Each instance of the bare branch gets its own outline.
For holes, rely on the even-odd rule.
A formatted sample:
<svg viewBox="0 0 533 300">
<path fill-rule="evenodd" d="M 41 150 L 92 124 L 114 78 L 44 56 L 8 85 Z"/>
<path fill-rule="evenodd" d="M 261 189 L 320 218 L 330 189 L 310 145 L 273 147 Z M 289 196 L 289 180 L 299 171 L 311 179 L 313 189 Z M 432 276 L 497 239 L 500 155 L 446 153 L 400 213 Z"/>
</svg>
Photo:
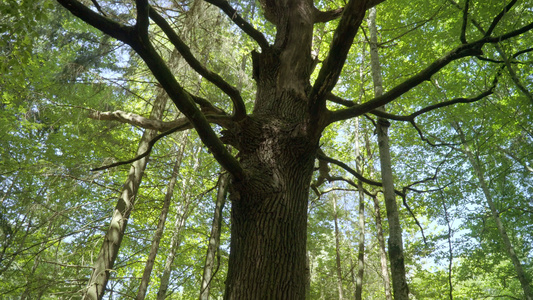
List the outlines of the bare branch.
<svg viewBox="0 0 533 300">
<path fill-rule="evenodd" d="M 332 10 L 326 11 L 324 12 L 317 9 L 314 12 L 314 23 L 323 23 L 328 22 L 332 20 L 334 20 L 341 16 L 344 9 L 343 7 Z"/>
<path fill-rule="evenodd" d="M 206 0 L 206 2 L 210 3 L 220 8 L 234 23 L 253 39 L 254 39 L 263 50 L 269 49 L 269 45 L 266 39 L 261 32 L 257 30 L 250 24 L 243 19 L 237 12 L 227 1 L 223 0 Z"/>
<path fill-rule="evenodd" d="M 196 59 L 190 50 L 190 48 L 185 44 L 168 23 L 161 15 L 157 13 L 153 7 L 150 7 L 150 17 L 163 31 L 182 56 L 192 68 L 202 76 L 220 89 L 229 96 L 233 103 L 234 109 L 234 117 L 238 120 L 242 119 L 246 114 L 246 109 L 242 98 L 238 90 L 225 81 L 224 79 L 217 74 L 209 70 Z"/>
<path fill-rule="evenodd" d="M 179 118 L 173 121 L 169 121 L 165 122 L 163 121 L 150 119 L 136 114 L 119 110 L 106 112 L 91 110 L 88 116 L 89 118 L 97 120 L 117 121 L 140 127 L 146 129 L 151 129 L 159 131 L 165 131 L 179 126 L 182 130 L 194 128 L 193 126 L 187 118 Z M 229 128 L 235 123 L 229 116 L 208 114 L 205 116 L 209 122 L 219 125 L 225 128 Z"/>
</svg>

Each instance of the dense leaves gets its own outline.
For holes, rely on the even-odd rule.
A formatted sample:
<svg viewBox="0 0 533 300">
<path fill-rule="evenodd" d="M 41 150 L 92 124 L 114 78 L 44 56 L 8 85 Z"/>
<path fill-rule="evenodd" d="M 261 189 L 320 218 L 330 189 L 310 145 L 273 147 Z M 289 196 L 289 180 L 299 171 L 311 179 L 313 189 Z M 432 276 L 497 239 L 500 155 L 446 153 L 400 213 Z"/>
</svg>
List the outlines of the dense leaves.
<svg viewBox="0 0 533 300">
<path fill-rule="evenodd" d="M 97 120 L 94 112 L 121 111 L 147 118 L 161 88 L 139 57 L 121 42 L 109 37 L 78 19 L 52 1 L 7 1 L 0 4 L 0 111 L 0 298 L 48 299 L 79 298 L 86 287 L 114 207 L 127 175 L 127 165 L 92 173 L 92 168 L 132 158 L 143 130 L 142 123 Z M 487 200 L 487 193 L 493 200 L 499 217 L 530 282 L 533 277 L 533 203 L 533 123 L 532 32 L 526 32 L 518 37 L 485 45 L 480 55 L 457 59 L 386 107 L 391 123 L 389 130 L 394 174 L 403 233 L 409 287 L 412 299 L 526 299 Z M 339 297 L 335 254 L 341 253 L 341 284 L 346 299 L 354 294 L 357 269 L 358 203 L 365 202 L 366 240 L 363 299 L 385 299 L 373 196 L 377 197 L 384 221 L 385 217 L 375 127 L 378 117 L 372 113 L 328 125 L 319 142 L 325 155 L 346 163 L 343 167 L 331 162 L 325 175 L 318 159 L 309 198 L 307 241 L 309 299 L 334 299 Z M 498 37 L 533 23 L 533 12 L 528 1 L 518 1 L 508 12 L 501 1 L 450 1 L 389 1 L 378 5 L 379 52 L 385 92 L 392 89 L 459 45 L 481 39 L 489 31 Z M 198 297 L 221 169 L 194 130 L 189 131 L 183 158 L 147 296 L 155 299 L 170 248 L 177 247 L 167 296 L 172 299 L 190 299 Z M 237 89 L 250 113 L 256 96 L 251 51 L 261 51 L 256 42 L 213 5 L 201 1 L 179 2 L 152 3 L 183 40 L 197 60 Z M 135 297 L 180 144 L 177 132 L 155 143 L 105 296 L 109 299 Z M 368 28 L 365 20 L 355 39 L 333 93 L 343 101 L 327 101 L 328 110 L 342 110 L 347 103 L 364 103 L 374 98 L 369 59 Z M 192 70 L 183 54 L 178 54 L 156 25 L 151 27 L 157 52 L 166 59 L 183 88 L 229 114 L 233 108 L 229 96 Z M 229 256 L 230 202 L 224 210 L 221 241 L 210 291 L 211 297 L 223 297 Z M 277 29 L 255 2 L 231 1 L 238 13 L 274 44 Z M 315 24 L 312 49 L 316 65 L 310 81 L 316 80 L 334 36 L 337 20 Z M 112 1 L 98 1 L 100 7 L 91 6 L 115 21 L 135 25 L 136 11 L 133 6 L 120 7 Z M 368 180 L 364 185 L 365 199 L 359 199 L 354 171 L 360 162 L 361 174 Z M 460 103 L 431 110 L 405 121 L 400 117 L 455 99 Z M 161 121 L 171 122 L 183 116 L 169 101 Z M 324 11 L 344 6 L 343 1 L 315 2 L 316 7 Z M 334 219 L 338 218 L 340 246 L 336 245 Z M 198 103 L 199 108 L 208 113 L 215 109 Z M 220 125 L 211 126 L 217 134 L 224 135 Z M 361 156 L 354 155 L 357 137 Z M 170 244 L 175 231 L 179 242 Z M 498 23 L 494 18 L 505 11 Z M 488 184 L 483 190 L 480 177 Z M 385 236 L 389 226 L 383 221 Z M 467 17 L 463 8 L 469 2 Z"/>
</svg>

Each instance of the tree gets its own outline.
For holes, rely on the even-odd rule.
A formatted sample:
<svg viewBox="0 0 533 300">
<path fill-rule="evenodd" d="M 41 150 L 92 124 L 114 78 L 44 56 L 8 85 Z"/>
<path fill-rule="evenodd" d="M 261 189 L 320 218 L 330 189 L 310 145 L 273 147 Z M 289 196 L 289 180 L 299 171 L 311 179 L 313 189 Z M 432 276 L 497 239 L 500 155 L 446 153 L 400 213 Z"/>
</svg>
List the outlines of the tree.
<svg viewBox="0 0 533 300">
<path fill-rule="evenodd" d="M 321 10 L 312 1 L 296 0 L 287 2 L 261 1 L 265 27 L 275 26 L 275 36 L 262 33 L 248 22 L 226 1 L 216 0 L 207 1 L 220 9 L 246 34 L 256 43 L 257 51 L 252 51 L 253 75 L 256 85 L 256 93 L 253 105 L 248 105 L 229 78 L 223 78 L 210 70 L 198 60 L 166 20 L 164 3 L 151 4 L 144 0 L 136 0 L 133 17 L 128 14 L 129 6 L 118 8 L 112 3 L 92 1 L 92 9 L 75 0 L 58 0 L 64 7 L 84 21 L 112 37 L 130 46 L 144 62 L 178 109 L 185 115 L 182 127 L 194 127 L 200 138 L 218 162 L 231 176 L 230 194 L 231 206 L 231 248 L 225 294 L 227 299 L 259 299 L 267 297 L 281 299 L 303 299 L 306 293 L 306 254 L 308 193 L 322 134 L 327 127 L 368 113 L 385 119 L 414 122 L 415 118 L 439 108 L 460 103 L 479 101 L 493 93 L 495 86 L 483 86 L 482 92 L 470 98 L 464 96 L 424 106 L 414 105 L 415 112 L 407 116 L 394 115 L 377 110 L 383 105 L 403 101 L 411 90 L 424 89 L 424 83 L 443 70 L 447 72 L 465 62 L 480 60 L 487 61 L 487 74 L 483 79 L 495 76 L 490 67 L 492 50 L 485 45 L 517 41 L 519 37 L 527 36 L 533 28 L 529 14 L 518 22 L 512 23 L 509 16 L 528 4 L 514 0 L 505 5 L 488 5 L 490 13 L 484 14 L 485 34 L 472 33 L 468 24 L 470 10 L 466 4 L 462 14 L 456 14 L 455 25 L 446 33 L 456 42 L 432 40 L 439 45 L 438 49 L 417 59 L 417 64 L 409 67 L 412 75 L 400 82 L 388 81 L 390 88 L 384 93 L 360 104 L 338 98 L 334 94 L 343 90 L 335 88 L 351 63 L 348 58 L 354 39 L 364 19 L 366 10 L 383 1 L 350 0 L 345 7 Z M 229 114 L 209 101 L 192 94 L 180 83 L 154 46 L 156 31 L 161 31 L 187 62 L 198 74 L 217 87 L 231 103 L 233 112 Z M 323 22 L 335 28 L 327 53 L 312 54 L 314 31 Z M 526 47 L 517 42 L 513 46 L 513 57 L 525 53 Z M 238 156 L 228 152 L 225 143 L 238 150 Z M 212 122 L 225 129 L 218 135 L 213 128 Z M 458 68 L 457 72 L 471 73 L 471 70 Z M 383 3 L 383 9 L 389 9 L 389 3 Z"/>
</svg>

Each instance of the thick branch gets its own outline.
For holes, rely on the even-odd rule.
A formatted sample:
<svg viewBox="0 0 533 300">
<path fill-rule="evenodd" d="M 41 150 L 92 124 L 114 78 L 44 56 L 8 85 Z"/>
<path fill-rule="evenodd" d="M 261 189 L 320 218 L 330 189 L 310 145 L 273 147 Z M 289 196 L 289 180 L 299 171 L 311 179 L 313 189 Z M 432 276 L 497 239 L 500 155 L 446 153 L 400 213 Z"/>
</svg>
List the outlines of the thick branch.
<svg viewBox="0 0 533 300">
<path fill-rule="evenodd" d="M 102 16 L 95 12 L 76 0 L 57 0 L 60 4 L 70 11 L 71 13 L 90 25 L 100 30 L 104 33 L 109 35 L 123 42 L 128 43 L 130 40 L 130 34 L 134 31 L 133 27 L 124 25 L 114 21 L 106 17 Z"/>
<path fill-rule="evenodd" d="M 269 49 L 269 45 L 266 39 L 261 32 L 257 30 L 250 24 L 243 19 L 237 12 L 227 1 L 223 0 L 206 0 L 206 2 L 210 3 L 220 8 L 234 23 L 253 39 L 254 39 L 263 50 Z"/>
<path fill-rule="evenodd" d="M 337 82 L 352 44 L 357 31 L 361 24 L 365 14 L 367 0 L 350 0 L 344 10 L 338 26 L 335 31 L 328 55 L 324 62 L 312 89 L 309 96 L 310 102 L 311 112 L 316 116 L 321 109 L 325 106 L 325 98 L 331 91 Z"/>
<path fill-rule="evenodd" d="M 187 118 L 181 118 L 171 121 L 166 122 L 147 118 L 136 114 L 118 110 L 105 112 L 92 110 L 87 117 L 97 120 L 116 121 L 140 127 L 146 129 L 151 129 L 159 131 L 165 131 L 177 127 L 183 128 L 183 130 L 194 128 Z M 206 115 L 207 120 L 210 122 L 221 126 L 227 128 L 231 127 L 233 123 L 229 116 L 219 115 Z"/>
<path fill-rule="evenodd" d="M 489 37 L 492 33 L 498 24 L 499 22 L 508 11 L 516 4 L 517 0 L 511 0 L 508 4 L 493 20 L 493 21 L 488 29 L 485 34 L 485 37 Z"/>
<path fill-rule="evenodd" d="M 234 115 L 237 120 L 243 119 L 246 114 L 246 109 L 242 98 L 238 90 L 225 81 L 224 79 L 217 74 L 209 70 L 196 59 L 190 50 L 190 49 L 180 38 L 166 20 L 151 7 L 150 8 L 150 17 L 163 31 L 182 56 L 193 69 L 210 82 L 214 84 L 230 97 L 233 103 L 234 109 Z"/>
<path fill-rule="evenodd" d="M 148 37 L 149 17 L 149 5 L 147 0 L 136 0 L 136 8 L 137 12 L 136 23 L 135 27 L 142 36 Z"/>
<path fill-rule="evenodd" d="M 466 35 L 466 31 L 468 18 L 469 0 L 467 0 L 463 11 L 463 20 L 460 37 L 460 41 L 464 44 L 467 44 Z"/>
<path fill-rule="evenodd" d="M 229 153 L 225 146 L 213 130 L 206 118 L 196 106 L 192 98 L 180 85 L 164 61 L 155 49 L 147 37 L 129 28 L 99 15 L 75 0 L 58 0 L 62 5 L 68 9 L 74 14 L 84 21 L 107 34 L 123 41 L 132 47 L 140 56 L 180 111 L 188 118 L 193 125 L 202 141 L 221 165 L 225 169 L 237 179 L 240 180 L 244 178 L 243 170 L 236 158 Z"/>
</svg>

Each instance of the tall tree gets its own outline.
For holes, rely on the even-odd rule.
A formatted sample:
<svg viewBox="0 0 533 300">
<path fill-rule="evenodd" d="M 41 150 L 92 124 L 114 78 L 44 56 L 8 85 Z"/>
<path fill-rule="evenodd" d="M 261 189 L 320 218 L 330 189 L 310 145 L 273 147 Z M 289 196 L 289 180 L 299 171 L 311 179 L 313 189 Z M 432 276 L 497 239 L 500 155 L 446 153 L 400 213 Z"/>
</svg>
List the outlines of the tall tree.
<svg viewBox="0 0 533 300">
<path fill-rule="evenodd" d="M 327 126 L 369 113 L 384 118 L 410 120 L 428 111 L 466 101 L 464 97 L 423 107 L 410 116 L 395 116 L 376 109 L 386 104 L 397 101 L 414 88 L 422 88 L 424 83 L 456 61 L 464 62 L 483 57 L 488 48 L 484 45 L 516 40 L 533 29 L 530 16 L 522 22 L 510 23 L 505 17 L 519 1 L 512 0 L 504 7 L 497 7 L 502 13 L 491 11 L 483 16 L 490 25 L 483 36 L 472 34 L 464 25 L 459 32 L 453 28 L 449 32 L 456 35 L 456 44 L 444 44 L 418 65 L 409 67 L 412 75 L 401 82 L 397 82 L 386 92 L 358 105 L 345 101 L 336 101 L 348 105 L 343 109 L 331 104 L 344 67 L 355 37 L 363 21 L 367 9 L 384 1 L 378 0 L 351 0 L 343 7 L 321 10 L 310 0 L 276 1 L 261 0 L 264 34 L 240 16 L 227 0 L 207 0 L 221 10 L 256 44 L 256 50 L 252 52 L 253 69 L 256 91 L 254 102 L 247 106 L 239 90 L 232 85 L 230 76 L 223 78 L 202 64 L 165 18 L 166 2 L 155 3 L 144 0 L 135 0 L 134 17 L 124 13 L 131 10 L 130 4 L 120 7 L 116 3 L 93 0 L 90 7 L 77 0 L 58 0 L 64 7 L 84 21 L 129 46 L 145 63 L 175 105 L 187 118 L 183 121 L 195 128 L 200 138 L 221 166 L 231 175 L 230 198 L 232 204 L 231 242 L 225 298 L 230 299 L 302 299 L 306 294 L 306 254 L 308 193 L 322 134 Z M 160 33 L 164 35 L 196 72 L 219 89 L 228 101 L 217 106 L 232 107 L 232 113 L 228 114 L 211 102 L 190 93 L 173 73 L 154 45 Z M 335 28 L 328 50 L 317 59 L 312 53 L 314 29 L 322 23 L 327 23 Z M 401 250 L 401 232 L 398 222 L 392 222 L 389 229 L 396 239 L 390 244 L 389 251 Z M 239 152 L 236 156 L 227 150 L 225 143 L 233 146 Z M 219 135 L 210 124 L 215 123 L 224 129 Z M 319 70 L 313 74 L 316 64 L 321 63 Z M 406 290 L 403 283 L 399 283 L 403 294 Z M 527 1 L 521 1 L 517 7 L 527 5 Z M 478 100 L 489 95 L 490 91 L 481 95 Z M 384 9 L 394 4 L 384 3 Z M 175 14 L 170 8 L 168 15 Z"/>
<path fill-rule="evenodd" d="M 383 190 L 389 226 L 389 232 L 388 249 L 391 267 L 392 281 L 393 290 L 395 299 L 402 300 L 407 300 L 409 297 L 409 291 L 407 283 L 404 256 L 404 248 L 398 206 L 396 201 L 396 197 L 392 169 L 388 131 L 390 124 L 385 118 L 378 118 L 376 128 L 378 139 L 381 174 L 383 185 Z M 369 15 L 370 47 L 372 76 L 375 96 L 379 97 L 383 95 L 383 90 L 381 68 L 377 46 L 377 27 L 375 22 L 376 18 L 376 9 L 371 7 Z M 378 108 L 379 111 L 385 112 L 385 107 L 383 106 Z"/>
</svg>

